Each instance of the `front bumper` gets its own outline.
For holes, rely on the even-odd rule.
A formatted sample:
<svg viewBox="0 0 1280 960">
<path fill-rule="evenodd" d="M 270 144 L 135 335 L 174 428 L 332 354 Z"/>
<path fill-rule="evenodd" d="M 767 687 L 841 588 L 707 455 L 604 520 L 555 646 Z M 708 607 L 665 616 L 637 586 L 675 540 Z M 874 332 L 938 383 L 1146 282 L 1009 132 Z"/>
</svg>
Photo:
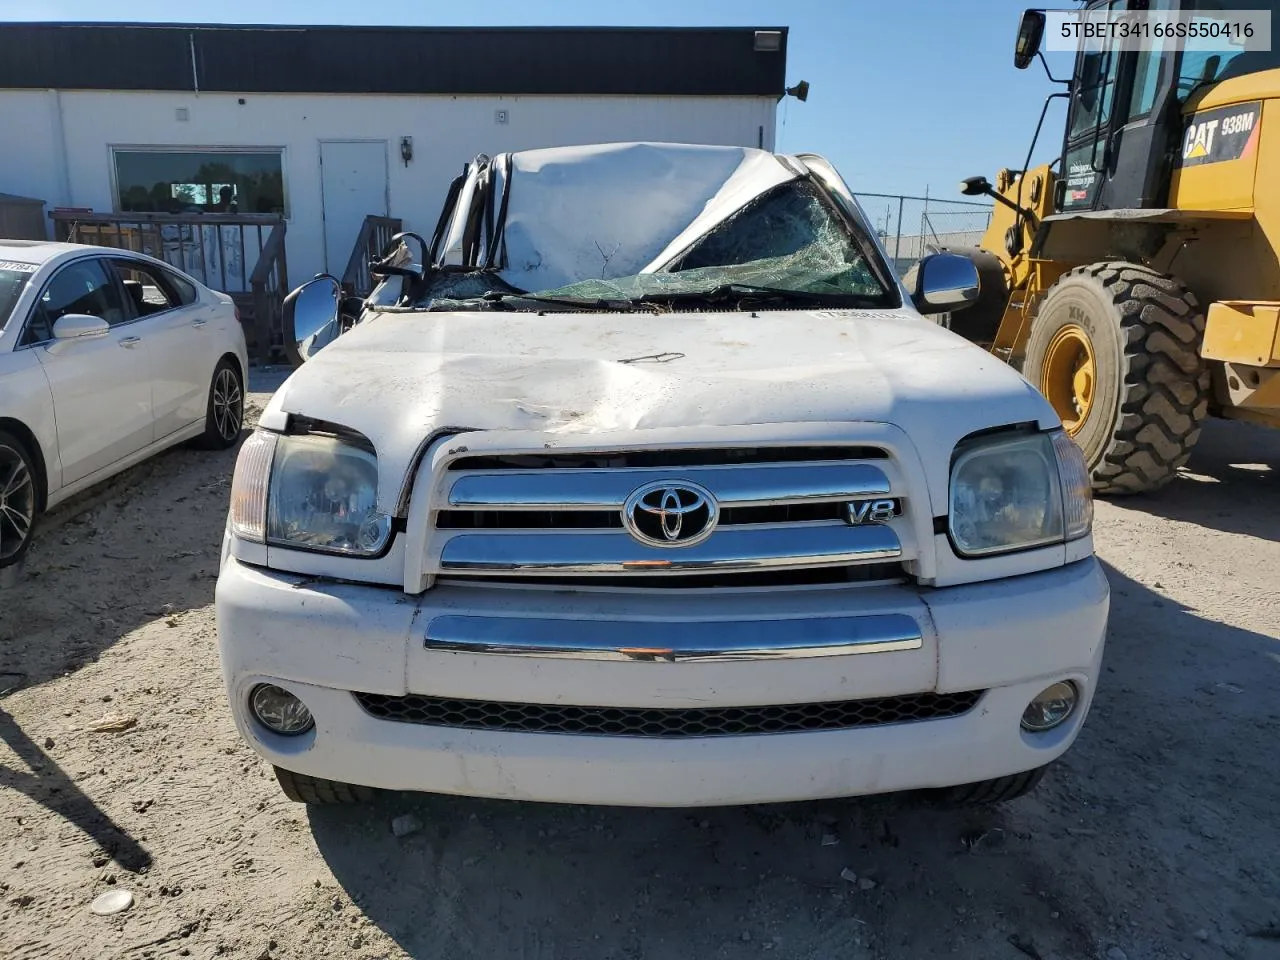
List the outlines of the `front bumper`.
<svg viewBox="0 0 1280 960">
<path fill-rule="evenodd" d="M 1045 764 L 1065 751 L 1079 732 L 1093 694 L 1103 647 L 1108 601 L 1106 578 L 1093 558 L 1052 571 L 936 591 L 897 586 L 744 591 L 680 591 L 678 598 L 641 593 L 442 585 L 418 597 L 380 588 L 327 583 L 256 569 L 228 557 L 218 584 L 217 609 L 224 676 L 238 729 L 259 754 L 274 764 L 304 774 L 378 787 L 541 801 L 652 806 L 696 806 L 798 800 L 949 786 L 1015 773 Z M 674 739 L 465 729 L 379 720 L 361 709 L 351 691 L 398 696 L 413 694 L 504 702 L 634 707 L 704 707 L 817 702 L 969 690 L 986 690 L 975 708 L 958 717 L 850 729 Z M 649 625 L 658 644 L 696 623 L 791 621 L 800 635 L 808 618 L 912 618 L 920 629 L 920 643 L 841 656 L 821 655 L 705 662 L 651 662 L 430 648 L 428 624 L 467 617 L 598 622 L 602 634 Z M 316 729 L 296 739 L 273 735 L 247 712 L 248 692 L 260 682 L 278 683 L 301 697 L 315 715 Z M 1067 723 L 1045 734 L 1027 735 L 1018 724 L 1027 702 L 1045 686 L 1063 678 L 1078 684 L 1082 702 Z"/>
</svg>

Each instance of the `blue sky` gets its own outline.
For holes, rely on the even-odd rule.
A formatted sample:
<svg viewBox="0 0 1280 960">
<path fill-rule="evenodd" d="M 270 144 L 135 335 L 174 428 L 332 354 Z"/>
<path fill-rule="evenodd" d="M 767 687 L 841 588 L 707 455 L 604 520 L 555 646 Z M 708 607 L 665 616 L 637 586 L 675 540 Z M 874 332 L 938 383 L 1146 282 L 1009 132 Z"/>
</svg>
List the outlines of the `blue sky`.
<svg viewBox="0 0 1280 960">
<path fill-rule="evenodd" d="M 954 197 L 959 179 L 976 173 L 992 176 L 1000 166 L 1021 167 L 1045 95 L 1053 89 L 1038 66 L 1019 72 L 1012 65 L 1013 38 L 1025 0 L 745 0 L 644 0 L 630 3 L 602 0 L 490 0 L 479 3 L 433 0 L 379 0 L 375 3 L 327 0 L 220 0 L 215 4 L 177 4 L 170 0 L 0 0 L 0 20 L 33 20 L 264 23 L 362 23 L 420 25 L 783 25 L 791 27 L 787 81 L 809 80 L 812 90 L 806 104 L 787 97 L 779 106 L 779 150 L 821 152 L 833 161 L 855 190 Z M 1061 101 L 1051 109 L 1039 159 L 1056 157 L 1062 131 Z M 1060 55 L 1050 61 L 1057 74 L 1068 70 Z"/>
</svg>

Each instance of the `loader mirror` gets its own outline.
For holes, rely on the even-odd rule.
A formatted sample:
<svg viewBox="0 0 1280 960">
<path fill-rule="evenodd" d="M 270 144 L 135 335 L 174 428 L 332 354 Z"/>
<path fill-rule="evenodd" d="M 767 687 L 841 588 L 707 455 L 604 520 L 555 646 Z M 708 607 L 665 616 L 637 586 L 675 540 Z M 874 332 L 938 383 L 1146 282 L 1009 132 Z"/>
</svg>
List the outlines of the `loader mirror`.
<svg viewBox="0 0 1280 960">
<path fill-rule="evenodd" d="M 1014 65 L 1018 69 L 1026 69 L 1039 53 L 1046 23 L 1045 11 L 1036 9 L 1027 9 L 1023 14 L 1018 31 L 1015 47 Z"/>
</svg>

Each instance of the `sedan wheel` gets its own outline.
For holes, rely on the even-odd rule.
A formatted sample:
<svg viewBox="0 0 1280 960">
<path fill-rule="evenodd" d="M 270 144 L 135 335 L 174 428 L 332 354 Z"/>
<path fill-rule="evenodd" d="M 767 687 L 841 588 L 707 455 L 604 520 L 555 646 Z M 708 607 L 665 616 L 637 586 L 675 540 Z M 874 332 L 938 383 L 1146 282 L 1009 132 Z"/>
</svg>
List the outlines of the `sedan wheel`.
<svg viewBox="0 0 1280 960">
<path fill-rule="evenodd" d="M 238 379 L 233 370 L 228 367 L 219 371 L 213 387 L 213 408 L 216 428 L 224 441 L 233 442 L 240 434 L 243 410 L 243 396 Z"/>
<path fill-rule="evenodd" d="M 29 543 L 36 510 L 36 488 L 31 465 L 24 451 L 6 436 L 0 435 L 0 566 L 7 566 L 18 561 Z"/>
<path fill-rule="evenodd" d="M 223 360 L 214 372 L 209 397 L 205 432 L 200 438 L 200 445 L 208 449 L 225 449 L 234 445 L 239 439 L 243 424 L 244 406 L 244 385 L 238 369 L 231 361 Z"/>
</svg>

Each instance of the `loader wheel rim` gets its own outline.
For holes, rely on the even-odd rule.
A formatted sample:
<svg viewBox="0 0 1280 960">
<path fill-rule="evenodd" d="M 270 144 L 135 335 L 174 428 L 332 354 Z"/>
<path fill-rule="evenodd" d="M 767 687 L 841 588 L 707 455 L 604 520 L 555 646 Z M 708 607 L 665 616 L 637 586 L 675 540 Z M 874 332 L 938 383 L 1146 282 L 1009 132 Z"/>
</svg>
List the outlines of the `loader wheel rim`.
<svg viewBox="0 0 1280 960">
<path fill-rule="evenodd" d="M 1079 432 L 1088 418 L 1094 400 L 1097 377 L 1097 365 L 1092 345 L 1086 331 L 1077 325 L 1070 324 L 1058 330 L 1047 347 L 1041 375 L 1040 389 L 1058 414 L 1068 434 L 1073 436 Z"/>
</svg>

